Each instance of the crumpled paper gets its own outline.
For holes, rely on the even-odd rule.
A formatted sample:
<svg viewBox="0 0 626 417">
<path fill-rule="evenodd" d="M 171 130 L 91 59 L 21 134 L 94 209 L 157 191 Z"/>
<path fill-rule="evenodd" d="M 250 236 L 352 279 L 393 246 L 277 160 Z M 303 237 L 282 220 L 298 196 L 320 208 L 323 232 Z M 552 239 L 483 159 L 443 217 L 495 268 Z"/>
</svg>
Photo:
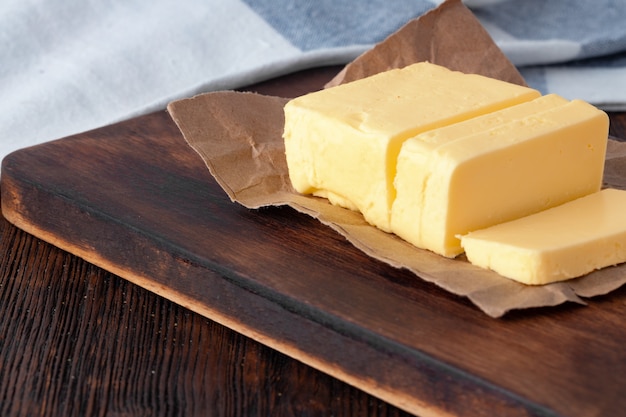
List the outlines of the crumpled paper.
<svg viewBox="0 0 626 417">
<path fill-rule="evenodd" d="M 584 304 L 582 297 L 590 297 L 608 293 L 626 283 L 626 265 L 606 268 L 576 279 L 540 286 L 528 286 L 503 277 L 494 272 L 471 265 L 462 255 L 455 259 L 444 258 L 429 251 L 419 249 L 394 235 L 386 233 L 368 224 L 359 213 L 331 205 L 324 199 L 299 194 L 294 191 L 289 180 L 282 135 L 284 121 L 283 108 L 288 99 L 249 93 L 224 91 L 205 94 L 170 103 L 167 109 L 188 143 L 202 158 L 213 176 L 231 199 L 251 209 L 267 206 L 287 205 L 298 211 L 312 216 L 341 234 L 356 247 L 372 257 L 397 268 L 406 268 L 422 279 L 431 282 L 452 293 L 469 298 L 474 304 L 491 317 L 500 317 L 510 310 L 555 305 L 568 301 Z M 516 69 L 502 53 L 470 11 L 458 0 L 450 0 L 417 19 L 412 20 L 388 38 L 350 63 L 328 84 L 327 88 L 393 68 L 401 67 L 416 62 L 427 61 L 460 71 L 480 74 L 524 85 L 524 80 Z M 605 186 L 626 189 L 626 144 L 609 139 L 606 161 Z"/>
</svg>

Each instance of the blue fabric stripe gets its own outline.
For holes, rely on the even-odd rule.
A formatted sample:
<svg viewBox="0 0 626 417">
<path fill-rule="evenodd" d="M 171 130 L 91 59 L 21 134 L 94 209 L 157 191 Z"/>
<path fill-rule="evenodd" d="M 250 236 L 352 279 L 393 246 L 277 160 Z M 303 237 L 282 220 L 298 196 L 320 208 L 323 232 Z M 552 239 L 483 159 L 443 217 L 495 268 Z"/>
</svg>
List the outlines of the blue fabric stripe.
<svg viewBox="0 0 626 417">
<path fill-rule="evenodd" d="M 586 0 L 525 0 L 523 1 L 505 1 L 493 4 L 486 7 L 474 9 L 474 13 L 482 20 L 493 23 L 519 40 L 533 40 L 538 41 L 556 39 L 572 41 L 580 44 L 582 48 L 579 58 L 585 58 L 614 53 L 626 49 L 626 0 L 603 0 L 602 2 Z"/>
<path fill-rule="evenodd" d="M 391 2 L 387 0 L 356 1 L 350 0 L 315 0 L 305 1 L 283 0 L 244 0 L 249 6 L 295 46 L 304 51 L 308 51 L 316 49 L 355 45 L 370 45 L 381 41 L 410 20 L 433 8 L 435 4 L 426 0 L 397 0 Z"/>
</svg>

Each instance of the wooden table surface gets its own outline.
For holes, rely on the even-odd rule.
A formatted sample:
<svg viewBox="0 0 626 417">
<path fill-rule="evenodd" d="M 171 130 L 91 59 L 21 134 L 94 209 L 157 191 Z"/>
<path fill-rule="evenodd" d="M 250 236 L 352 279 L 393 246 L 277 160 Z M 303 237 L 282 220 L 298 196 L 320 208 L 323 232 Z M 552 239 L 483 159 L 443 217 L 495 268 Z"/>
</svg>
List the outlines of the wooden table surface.
<svg viewBox="0 0 626 417">
<path fill-rule="evenodd" d="M 0 415 L 49 416 L 100 415 L 123 416 L 199 415 L 248 416 L 400 416 L 406 413 L 376 398 L 256 342 L 31 236 L 0 219 Z M 288 97 L 320 87 L 338 71 L 337 66 L 297 73 L 251 87 L 252 91 Z M 626 113 L 611 113 L 611 136 L 626 138 Z"/>
</svg>

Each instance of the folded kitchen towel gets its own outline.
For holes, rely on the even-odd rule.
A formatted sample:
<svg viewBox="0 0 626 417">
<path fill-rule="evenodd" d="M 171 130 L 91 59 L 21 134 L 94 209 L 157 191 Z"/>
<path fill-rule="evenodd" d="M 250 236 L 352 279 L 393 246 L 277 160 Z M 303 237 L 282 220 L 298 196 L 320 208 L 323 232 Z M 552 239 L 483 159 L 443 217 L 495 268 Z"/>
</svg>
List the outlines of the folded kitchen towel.
<svg viewBox="0 0 626 417">
<path fill-rule="evenodd" d="M 0 8 L 0 159 L 13 150 L 95 128 L 162 108 L 172 100 L 214 90 L 236 88 L 293 71 L 316 66 L 347 63 L 409 21 L 441 3 L 436 0 L 373 0 L 358 2 L 348 0 L 2 0 Z M 466 0 L 467 4 L 531 85 L 545 93 L 554 92 L 569 98 L 581 98 L 608 110 L 626 110 L 626 2 L 622 0 Z"/>
</svg>

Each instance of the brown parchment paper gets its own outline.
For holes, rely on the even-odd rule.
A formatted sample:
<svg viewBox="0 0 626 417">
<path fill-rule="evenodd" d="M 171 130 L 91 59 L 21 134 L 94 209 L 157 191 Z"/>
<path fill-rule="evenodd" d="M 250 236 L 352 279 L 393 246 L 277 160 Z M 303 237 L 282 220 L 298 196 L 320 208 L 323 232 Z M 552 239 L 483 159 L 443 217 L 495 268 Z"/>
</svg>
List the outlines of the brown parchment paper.
<svg viewBox="0 0 626 417">
<path fill-rule="evenodd" d="M 453 260 L 417 248 L 395 236 L 384 232 L 366 223 L 361 214 L 328 204 L 327 200 L 295 193 L 290 183 L 284 152 L 282 133 L 284 121 L 283 107 L 287 99 L 250 93 L 225 91 L 204 94 L 168 104 L 168 111 L 191 147 L 201 156 L 213 176 L 232 200 L 252 209 L 268 206 L 288 205 L 300 212 L 310 215 L 337 231 L 355 246 L 370 256 L 395 267 L 408 269 L 421 278 L 460 296 L 465 296 L 489 316 L 500 317 L 510 310 L 555 305 L 568 301 L 584 304 L 582 297 L 592 297 L 610 292 L 626 283 L 626 265 L 606 268 L 573 280 L 541 286 L 527 286 L 468 263 L 463 255 Z M 502 53 L 470 11 L 458 0 L 450 0 L 408 24 L 345 67 L 327 86 L 328 87 L 390 69 L 425 60 L 457 70 L 481 74 L 521 84 L 525 81 Z M 609 139 L 605 175 L 605 186 L 626 189 L 626 144 Z"/>
</svg>

